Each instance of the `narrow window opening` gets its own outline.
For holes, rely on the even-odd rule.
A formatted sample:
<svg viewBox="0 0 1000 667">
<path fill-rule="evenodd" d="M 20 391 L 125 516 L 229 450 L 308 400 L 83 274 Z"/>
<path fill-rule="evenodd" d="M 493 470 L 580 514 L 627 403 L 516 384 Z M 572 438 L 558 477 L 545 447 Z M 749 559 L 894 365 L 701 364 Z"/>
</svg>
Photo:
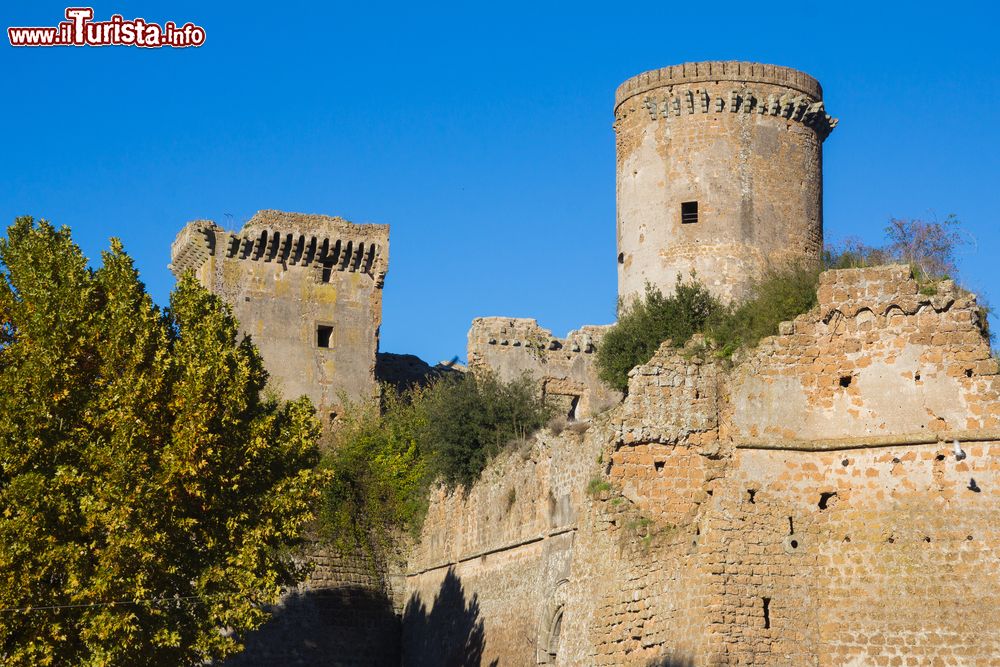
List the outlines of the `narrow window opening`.
<svg viewBox="0 0 1000 667">
<path fill-rule="evenodd" d="M 681 203 L 681 220 L 682 224 L 694 224 L 698 222 L 698 201 L 691 201 Z"/>
<path fill-rule="evenodd" d="M 326 259 L 322 262 L 321 269 L 321 283 L 330 283 L 332 278 L 333 268 L 334 264 L 332 260 Z"/>
<path fill-rule="evenodd" d="M 623 252 L 618 254 L 617 260 L 619 264 L 624 264 L 624 254 Z"/>
<path fill-rule="evenodd" d="M 665 461 L 655 461 L 654 463 L 654 467 L 657 473 L 662 473 L 664 469 L 665 465 Z"/>
<path fill-rule="evenodd" d="M 329 348 L 333 330 L 333 326 L 323 325 L 317 325 L 317 346 L 321 348 Z"/>
<path fill-rule="evenodd" d="M 748 499 L 750 504 L 755 504 L 755 498 L 756 490 L 754 489 L 748 489 L 747 491 L 748 495 Z"/>
<path fill-rule="evenodd" d="M 769 630 L 770 626 L 770 621 L 769 606 L 772 598 L 767 597 L 763 597 L 762 600 L 763 611 L 764 621 L 764 628 Z"/>
<path fill-rule="evenodd" d="M 578 418 L 578 410 L 580 398 L 579 396 L 573 396 L 571 402 L 568 412 L 567 417 L 568 421 L 576 421 Z"/>
<path fill-rule="evenodd" d="M 970 367 L 969 369 L 965 369 L 965 376 L 969 378 L 971 378 L 973 375 L 973 371 Z"/>
<path fill-rule="evenodd" d="M 850 386 L 852 382 L 852 376 L 848 375 L 846 376 L 841 376 L 839 380 L 839 385 L 844 388 L 846 388 Z"/>
<path fill-rule="evenodd" d="M 838 494 L 835 492 L 822 492 L 818 505 L 820 510 L 826 510 L 828 507 L 829 500 Z"/>
<path fill-rule="evenodd" d="M 794 535 L 794 528 L 793 519 L 790 515 L 788 518 L 789 526 L 789 535 Z"/>
</svg>

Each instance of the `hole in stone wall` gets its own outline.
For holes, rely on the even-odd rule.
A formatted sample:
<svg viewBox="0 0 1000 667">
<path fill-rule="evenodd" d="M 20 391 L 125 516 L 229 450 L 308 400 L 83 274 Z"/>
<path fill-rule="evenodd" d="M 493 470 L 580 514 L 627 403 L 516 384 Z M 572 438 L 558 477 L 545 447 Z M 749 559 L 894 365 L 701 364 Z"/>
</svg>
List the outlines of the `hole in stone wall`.
<svg viewBox="0 0 1000 667">
<path fill-rule="evenodd" d="M 888 544 L 889 542 L 890 544 L 895 542 L 895 540 L 893 536 L 890 536 L 887 540 Z"/>
<path fill-rule="evenodd" d="M 850 543 L 851 541 L 851 540 L 850 536 L 845 535 L 844 540 L 842 540 L 846 543 Z"/>
<path fill-rule="evenodd" d="M 693 224 L 698 222 L 698 201 L 691 201 L 681 203 L 681 220 L 682 224 Z"/>
<path fill-rule="evenodd" d="M 967 488 L 975 493 L 981 493 L 981 488 L 977 484 L 974 478 L 970 478 L 969 484 Z"/>
<path fill-rule="evenodd" d="M 332 278 L 333 270 L 333 262 L 329 259 L 325 259 L 321 265 L 321 283 L 330 283 Z"/>
<path fill-rule="evenodd" d="M 965 373 L 966 377 L 971 378 L 973 375 L 973 371 L 970 367 L 969 369 L 965 369 Z"/>
<path fill-rule="evenodd" d="M 818 504 L 819 510 L 827 510 L 829 500 L 838 494 L 835 492 L 822 492 Z"/>
<path fill-rule="evenodd" d="M 700 391 L 697 389 L 695 389 L 695 393 L 694 397 L 695 399 L 699 399 L 700 397 Z"/>
<path fill-rule="evenodd" d="M 798 545 L 798 541 L 793 539 L 789 543 L 792 549 L 797 549 Z"/>
<path fill-rule="evenodd" d="M 770 626 L 770 621 L 769 606 L 772 598 L 767 597 L 763 597 L 762 602 L 764 621 L 764 628 L 769 630 Z"/>
<path fill-rule="evenodd" d="M 919 382 L 921 380 L 921 376 L 919 371 L 914 374 L 914 380 Z"/>
<path fill-rule="evenodd" d="M 654 463 L 654 467 L 657 473 L 662 473 L 664 469 L 665 465 L 665 461 L 655 461 Z"/>
<path fill-rule="evenodd" d="M 850 463 L 849 459 L 846 459 L 846 458 L 841 461 L 841 465 L 845 467 L 847 467 Z"/>
<path fill-rule="evenodd" d="M 756 490 L 752 489 L 748 489 L 747 491 L 748 495 L 748 500 L 750 504 L 755 504 L 755 498 Z"/>
<path fill-rule="evenodd" d="M 966 538 L 967 541 L 971 541 L 973 540 L 973 536 L 972 535 L 968 535 Z"/>
<path fill-rule="evenodd" d="M 619 264 L 624 264 L 624 253 L 619 253 L 618 256 L 617 260 Z"/>
<path fill-rule="evenodd" d="M 945 456 L 944 454 L 938 454 L 935 458 L 936 461 L 944 461 L 946 457 Z"/>
<path fill-rule="evenodd" d="M 568 421 L 576 421 L 578 418 L 578 409 L 580 400 L 580 396 L 573 396 L 571 402 L 568 412 L 567 417 Z"/>
<path fill-rule="evenodd" d="M 323 325 L 317 325 L 317 346 L 321 348 L 329 348 L 333 330 L 333 326 Z"/>
<path fill-rule="evenodd" d="M 848 375 L 846 376 L 841 376 L 839 380 L 839 385 L 844 388 L 846 388 L 850 386 L 852 382 L 852 376 Z"/>
<path fill-rule="evenodd" d="M 927 536 L 924 537 L 924 542 L 929 543 L 931 542 L 931 537 Z"/>
</svg>

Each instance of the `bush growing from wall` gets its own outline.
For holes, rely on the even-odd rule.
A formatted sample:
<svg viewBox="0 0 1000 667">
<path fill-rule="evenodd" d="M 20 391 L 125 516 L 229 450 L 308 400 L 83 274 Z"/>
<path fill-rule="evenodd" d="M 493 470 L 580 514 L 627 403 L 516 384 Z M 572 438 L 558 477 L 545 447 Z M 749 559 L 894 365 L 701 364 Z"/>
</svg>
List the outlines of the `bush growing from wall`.
<svg viewBox="0 0 1000 667">
<path fill-rule="evenodd" d="M 675 293 L 666 297 L 656 288 L 647 283 L 644 297 L 621 305 L 618 322 L 605 335 L 597 352 L 596 362 L 600 378 L 610 386 L 621 391 L 627 391 L 628 373 L 634 367 L 648 362 L 662 343 L 669 338 L 674 346 L 681 347 L 696 333 L 704 331 L 707 324 L 722 308 L 721 303 L 702 285 L 695 280 L 683 281 L 679 275 Z"/>
<path fill-rule="evenodd" d="M 825 248 L 821 265 L 802 264 L 769 271 L 749 286 L 747 299 L 725 307 L 694 279 L 685 283 L 679 278 L 674 295 L 665 297 L 656 289 L 647 284 L 645 297 L 621 307 L 619 321 L 606 334 L 597 353 L 597 365 L 601 379 L 612 387 L 627 392 L 628 372 L 636 366 L 647 363 L 662 343 L 669 339 L 675 347 L 681 347 L 696 333 L 702 333 L 715 345 L 717 357 L 728 358 L 739 348 L 755 346 L 762 338 L 777 334 L 779 324 L 807 311 L 815 305 L 819 274 L 826 269 L 860 268 L 895 263 L 909 264 L 924 295 L 935 295 L 938 284 L 956 272 L 955 251 L 964 242 L 955 215 L 950 215 L 942 222 L 935 221 L 891 219 L 885 230 L 887 243 L 883 246 L 869 246 L 856 239 Z M 992 338 L 988 328 L 988 308 L 983 309 L 984 333 Z"/>
<path fill-rule="evenodd" d="M 488 372 L 445 375 L 425 387 L 413 387 L 400 393 L 385 385 L 382 403 L 347 404 L 322 463 L 333 479 L 324 491 L 320 516 L 323 533 L 345 549 L 361 546 L 373 555 L 391 544 L 396 531 L 418 532 L 426 507 L 428 487 L 437 480 L 449 486 L 471 485 L 494 456 L 544 425 L 551 416 L 550 407 L 541 400 L 538 384 L 526 376 L 505 383 Z"/>
<path fill-rule="evenodd" d="M 778 333 L 778 325 L 808 311 L 817 303 L 817 290 L 820 271 L 819 266 L 798 265 L 782 270 L 771 270 L 750 285 L 748 298 L 740 303 L 718 309 L 707 325 L 705 333 L 717 346 L 717 355 L 727 359 L 739 348 L 756 346 L 761 339 Z"/>
</svg>

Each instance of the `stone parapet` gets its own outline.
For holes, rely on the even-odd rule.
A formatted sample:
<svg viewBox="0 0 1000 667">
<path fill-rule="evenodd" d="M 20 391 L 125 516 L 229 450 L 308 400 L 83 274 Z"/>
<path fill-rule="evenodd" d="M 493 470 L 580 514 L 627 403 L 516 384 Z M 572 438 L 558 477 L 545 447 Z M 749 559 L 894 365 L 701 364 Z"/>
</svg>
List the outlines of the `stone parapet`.
<svg viewBox="0 0 1000 667">
<path fill-rule="evenodd" d="M 388 225 L 356 225 L 335 217 L 286 213 L 268 210 L 260 212 L 249 221 L 239 233 L 227 232 L 209 220 L 192 221 L 183 229 L 171 247 L 172 262 L 169 268 L 178 278 L 185 270 L 197 271 L 210 256 L 253 261 L 274 262 L 305 267 L 316 266 L 323 270 L 368 273 L 381 286 L 388 268 Z"/>
</svg>

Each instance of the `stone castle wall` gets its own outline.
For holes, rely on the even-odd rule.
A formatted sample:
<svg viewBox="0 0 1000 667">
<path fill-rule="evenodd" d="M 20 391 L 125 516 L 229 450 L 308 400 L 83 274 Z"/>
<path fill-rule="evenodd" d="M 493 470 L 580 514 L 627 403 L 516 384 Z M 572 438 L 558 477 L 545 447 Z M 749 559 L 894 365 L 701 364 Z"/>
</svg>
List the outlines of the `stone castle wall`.
<svg viewBox="0 0 1000 667">
<path fill-rule="evenodd" d="M 624 404 L 591 420 L 580 441 L 542 433 L 525 462 L 514 456 L 490 466 L 468 496 L 435 497 L 418 556 L 410 563 L 409 591 L 425 601 L 438 581 L 460 582 L 463 599 L 474 601 L 482 624 L 475 638 L 485 658 L 502 657 L 500 664 L 518 664 L 603 665 L 987 665 L 1000 655 L 1000 620 L 987 611 L 1000 603 L 1000 520 L 996 511 L 1000 490 L 1000 384 L 974 299 L 946 284 L 933 295 L 922 294 L 904 266 L 829 272 L 822 277 L 817 308 L 787 324 L 730 368 L 693 342 L 685 351 L 663 347 L 648 364 L 634 369 Z M 560 549 L 544 533 L 544 498 L 558 476 L 560 461 L 574 471 L 564 487 L 572 538 Z M 517 502 L 531 502 L 504 519 L 504 497 L 512 488 Z"/>
<path fill-rule="evenodd" d="M 544 394 L 570 419 L 585 418 L 618 402 L 621 394 L 605 386 L 598 377 L 594 353 L 608 326 L 586 326 L 577 331 L 572 331 L 563 339 L 553 337 L 551 331 L 540 327 L 534 319 L 494 317 L 475 318 L 468 335 L 468 360 L 470 369 L 490 369 L 505 381 L 511 381 L 526 373 L 541 383 Z"/>
<path fill-rule="evenodd" d="M 236 234 L 225 231 L 210 221 L 189 222 L 172 246 L 172 269 L 177 276 L 190 269 L 204 286 L 230 304 L 244 332 L 250 335 L 260 351 L 274 387 L 289 400 L 306 394 L 323 414 L 337 407 L 341 391 L 356 399 L 376 395 L 375 368 L 381 314 L 382 288 L 388 265 L 388 227 L 383 225 L 355 225 L 338 218 L 261 210 Z"/>
<path fill-rule="evenodd" d="M 742 62 L 698 62 L 649 71 L 625 81 L 616 92 L 615 123 L 617 154 L 617 218 L 619 298 L 626 301 L 643 294 L 647 282 L 667 293 L 672 292 L 679 274 L 685 278 L 695 271 L 699 280 L 725 300 L 741 298 L 751 280 L 770 266 L 797 260 L 818 260 L 822 249 L 822 143 L 837 122 L 825 113 L 821 86 L 810 76 L 789 68 Z M 696 221 L 683 215 L 684 202 L 696 204 Z"/>
</svg>

